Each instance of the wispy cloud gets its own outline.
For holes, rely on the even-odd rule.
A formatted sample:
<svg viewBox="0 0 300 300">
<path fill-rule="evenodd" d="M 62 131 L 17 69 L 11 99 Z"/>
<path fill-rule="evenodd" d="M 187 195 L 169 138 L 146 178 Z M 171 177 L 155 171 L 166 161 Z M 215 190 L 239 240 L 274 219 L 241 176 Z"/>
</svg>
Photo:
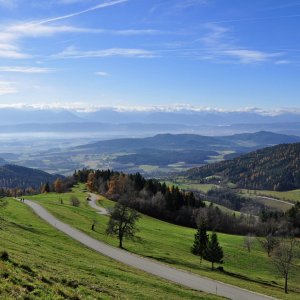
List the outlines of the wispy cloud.
<svg viewBox="0 0 300 300">
<path fill-rule="evenodd" d="M 29 56 L 31 55 L 21 52 L 21 51 L 18 47 L 10 43 L 4 42 L 5 43 L 0 43 L 0 57 L 3 58 L 22 59 L 31 57 Z M 0 33 L 0 37 L 1 39 L 1 35 Z"/>
<path fill-rule="evenodd" d="M 102 77 L 106 77 L 110 76 L 110 74 L 106 72 L 102 71 L 99 71 L 94 73 L 96 76 Z"/>
<path fill-rule="evenodd" d="M 284 54 L 280 52 L 267 52 L 254 49 L 249 49 L 245 47 L 238 45 L 238 41 L 231 36 L 231 31 L 229 28 L 214 24 L 207 24 L 208 33 L 202 38 L 200 40 L 207 48 L 204 52 L 203 59 L 207 59 L 216 61 L 227 62 L 236 62 L 245 64 L 266 62 L 268 61 L 272 61 L 275 63 L 279 60 L 274 61 L 274 59 L 279 57 Z"/>
<path fill-rule="evenodd" d="M 0 72 L 7 72 L 16 73 L 33 74 L 37 74 L 50 73 L 55 71 L 53 69 L 36 67 L 31 67 L 13 66 L 2 66 L 4 67 L 0 67 Z"/>
<path fill-rule="evenodd" d="M 19 59 L 29 58 L 30 55 L 21 51 L 17 44 L 20 39 L 31 37 L 37 38 L 38 37 L 51 36 L 57 33 L 85 33 L 107 33 L 124 35 L 153 34 L 155 31 L 147 30 L 140 31 L 138 30 L 124 30 L 116 31 L 118 30 L 107 31 L 102 29 L 84 28 L 62 25 L 53 26 L 48 24 L 50 23 L 70 18 L 97 10 L 102 9 L 130 1 L 128 0 L 116 0 L 114 1 L 108 1 L 81 11 L 57 17 L 51 18 L 25 23 L 21 23 L 0 27 L 0 57 L 4 58 Z M 0 0 L 3 5 L 10 1 Z"/>
<path fill-rule="evenodd" d="M 18 89 L 14 86 L 12 82 L 4 81 L 0 81 L 0 96 L 10 94 L 18 93 Z"/>
<path fill-rule="evenodd" d="M 13 8 L 17 6 L 17 5 L 16 1 L 12 0 L 0 0 L 0 6 L 2 6 L 8 8 Z"/>
<path fill-rule="evenodd" d="M 121 57 L 144 58 L 152 58 L 158 56 L 152 51 L 141 49 L 118 48 L 113 48 L 91 51 L 82 51 L 78 50 L 74 47 L 68 47 L 63 51 L 53 56 L 53 58 L 61 59 L 68 58 L 79 58 L 102 57 Z"/>
</svg>

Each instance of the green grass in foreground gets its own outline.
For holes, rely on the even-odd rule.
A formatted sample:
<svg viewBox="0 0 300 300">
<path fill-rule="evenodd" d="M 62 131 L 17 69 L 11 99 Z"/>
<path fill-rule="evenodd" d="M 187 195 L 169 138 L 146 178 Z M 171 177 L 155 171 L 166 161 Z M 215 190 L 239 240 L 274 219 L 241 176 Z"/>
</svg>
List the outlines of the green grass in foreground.
<svg viewBox="0 0 300 300">
<path fill-rule="evenodd" d="M 0 223 L 0 251 L 9 251 L 9 261 L 0 261 L 0 299 L 46 299 L 50 300 L 63 299 L 75 300 L 110 299 L 114 298 L 122 299 L 221 299 L 221 298 L 203 293 L 189 290 L 116 262 L 85 247 L 51 227 L 35 215 L 29 207 L 10 198 L 7 208 L 0 213 L 4 218 Z M 82 212 L 67 209 L 63 212 L 70 212 L 69 217 L 81 220 Z M 81 225 L 86 226 L 87 221 Z M 87 211 L 86 221 L 89 216 Z M 50 202 L 56 199 L 56 195 Z"/>
<path fill-rule="evenodd" d="M 299 258 L 296 262 L 297 266 L 291 275 L 289 283 L 290 289 L 290 293 L 286 296 L 283 291 L 283 281 L 281 277 L 277 275 L 276 269 L 272 262 L 260 248 L 257 242 L 250 254 L 243 248 L 243 237 L 223 234 L 219 234 L 219 239 L 225 253 L 224 264 L 224 268 L 227 273 L 215 272 L 210 272 L 210 265 L 207 261 L 200 265 L 199 258 L 190 253 L 190 248 L 193 242 L 195 230 L 167 223 L 145 216 L 143 216 L 138 225 L 140 231 L 138 234 L 140 241 L 125 241 L 124 244 L 128 251 L 152 258 L 170 265 L 187 270 L 218 280 L 254 291 L 266 294 L 283 299 L 300 299 L 300 289 L 299 285 L 300 271 L 300 263 Z M 108 217 L 99 215 L 88 206 L 85 200 L 86 194 L 81 191 L 82 187 L 74 190 L 74 192 L 81 200 L 81 206 L 77 208 L 69 205 L 69 194 L 60 195 L 64 198 L 64 204 L 60 206 L 57 194 L 39 195 L 31 198 L 36 200 L 50 211 L 57 217 L 62 220 L 98 239 L 117 247 L 118 241 L 114 238 L 105 235 L 105 229 L 108 221 Z M 114 203 L 102 197 L 101 204 L 106 207 L 113 206 Z M 90 229 L 93 220 L 97 220 L 96 232 L 92 232 Z"/>
</svg>

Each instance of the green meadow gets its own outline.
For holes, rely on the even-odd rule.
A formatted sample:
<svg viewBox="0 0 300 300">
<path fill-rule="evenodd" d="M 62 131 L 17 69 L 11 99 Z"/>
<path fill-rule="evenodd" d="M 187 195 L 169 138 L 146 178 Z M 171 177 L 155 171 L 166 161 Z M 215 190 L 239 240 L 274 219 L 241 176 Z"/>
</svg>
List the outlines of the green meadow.
<svg viewBox="0 0 300 300">
<path fill-rule="evenodd" d="M 143 215 L 138 224 L 139 230 L 138 235 L 138 239 L 134 241 L 126 240 L 124 245 L 127 250 L 134 253 L 157 260 L 175 267 L 191 271 L 198 274 L 237 286 L 283 299 L 300 299 L 300 288 L 299 284 L 300 272 L 300 260 L 296 260 L 296 266 L 289 281 L 290 293 L 285 295 L 283 291 L 283 279 L 277 275 L 276 269 L 271 260 L 263 250 L 256 241 L 250 253 L 243 246 L 244 237 L 224 234 L 219 234 L 219 239 L 224 251 L 225 256 L 223 265 L 225 272 L 216 271 L 212 272 L 208 262 L 199 263 L 199 258 L 190 253 L 190 248 L 193 242 L 195 230 L 171 224 Z M 79 186 L 71 193 L 61 194 L 61 195 L 53 193 L 31 197 L 33 200 L 37 201 L 57 217 L 65 222 L 70 224 L 95 238 L 117 247 L 118 243 L 116 238 L 110 237 L 105 234 L 108 217 L 97 214 L 86 202 L 86 193 L 83 186 Z M 75 195 L 80 199 L 81 203 L 80 207 L 71 206 L 69 202 L 70 195 Z M 114 203 L 101 196 L 99 204 L 105 207 L 112 207 Z M 95 233 L 91 230 L 91 226 L 95 220 L 97 224 Z M 63 204 L 60 204 L 60 198 L 63 198 Z"/>
<path fill-rule="evenodd" d="M 118 299 L 207 299 L 215 300 L 221 298 L 187 289 L 159 278 L 147 274 L 112 260 L 87 248 L 51 227 L 34 214 L 29 207 L 13 199 L 8 199 L 9 205 L 1 212 L 0 231 L 0 256 L 3 250 L 9 253 L 9 260 L 0 259 L 0 299 L 10 300 L 21 299 L 37 299 L 50 300 L 67 299 L 71 300 Z M 78 220 L 86 219 L 82 226 L 89 223 L 89 219 L 95 215 L 85 207 L 75 211 L 66 206 L 61 206 L 63 212 L 71 218 L 78 216 Z M 57 196 L 51 195 L 39 197 L 53 203 Z M 65 200 L 69 195 L 62 195 Z M 48 204 L 47 206 L 56 206 L 56 204 Z"/>
</svg>

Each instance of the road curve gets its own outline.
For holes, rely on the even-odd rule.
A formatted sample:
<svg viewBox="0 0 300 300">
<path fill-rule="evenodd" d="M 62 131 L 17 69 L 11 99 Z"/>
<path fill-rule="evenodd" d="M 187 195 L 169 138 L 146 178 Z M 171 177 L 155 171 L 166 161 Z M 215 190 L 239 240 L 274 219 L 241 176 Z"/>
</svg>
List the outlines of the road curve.
<svg viewBox="0 0 300 300">
<path fill-rule="evenodd" d="M 286 201 L 270 197 L 266 196 L 257 195 L 254 197 L 268 200 L 276 201 L 274 202 L 279 202 L 287 205 L 294 206 L 294 204 Z"/>
<path fill-rule="evenodd" d="M 274 298 L 259 294 L 240 288 L 226 284 L 190 273 L 186 271 L 176 269 L 155 261 L 145 258 L 139 256 L 109 245 L 97 240 L 61 221 L 56 218 L 40 205 L 30 200 L 25 200 L 24 203 L 31 207 L 36 214 L 52 226 L 88 247 L 108 257 L 151 274 L 168 280 L 186 287 L 208 293 L 215 294 L 231 299 L 238 300 L 269 300 Z"/>
<path fill-rule="evenodd" d="M 88 202 L 91 207 L 96 210 L 97 210 L 97 213 L 101 215 L 109 215 L 109 214 L 108 210 L 98 205 L 97 204 L 98 196 L 96 194 L 90 193 L 89 194 L 89 200 Z"/>
</svg>

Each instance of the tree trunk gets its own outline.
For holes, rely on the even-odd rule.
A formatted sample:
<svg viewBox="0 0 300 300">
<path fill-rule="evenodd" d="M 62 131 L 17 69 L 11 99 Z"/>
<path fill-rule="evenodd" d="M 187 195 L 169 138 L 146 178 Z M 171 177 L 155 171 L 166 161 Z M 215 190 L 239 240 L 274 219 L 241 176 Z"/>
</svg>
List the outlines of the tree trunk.
<svg viewBox="0 0 300 300">
<path fill-rule="evenodd" d="M 211 267 L 212 272 L 214 269 L 214 262 L 212 262 Z"/>
<path fill-rule="evenodd" d="M 285 278 L 285 288 L 284 289 L 285 293 L 288 293 L 288 276 L 286 273 Z"/>
<path fill-rule="evenodd" d="M 119 235 L 119 248 L 123 248 L 123 235 Z"/>
</svg>

